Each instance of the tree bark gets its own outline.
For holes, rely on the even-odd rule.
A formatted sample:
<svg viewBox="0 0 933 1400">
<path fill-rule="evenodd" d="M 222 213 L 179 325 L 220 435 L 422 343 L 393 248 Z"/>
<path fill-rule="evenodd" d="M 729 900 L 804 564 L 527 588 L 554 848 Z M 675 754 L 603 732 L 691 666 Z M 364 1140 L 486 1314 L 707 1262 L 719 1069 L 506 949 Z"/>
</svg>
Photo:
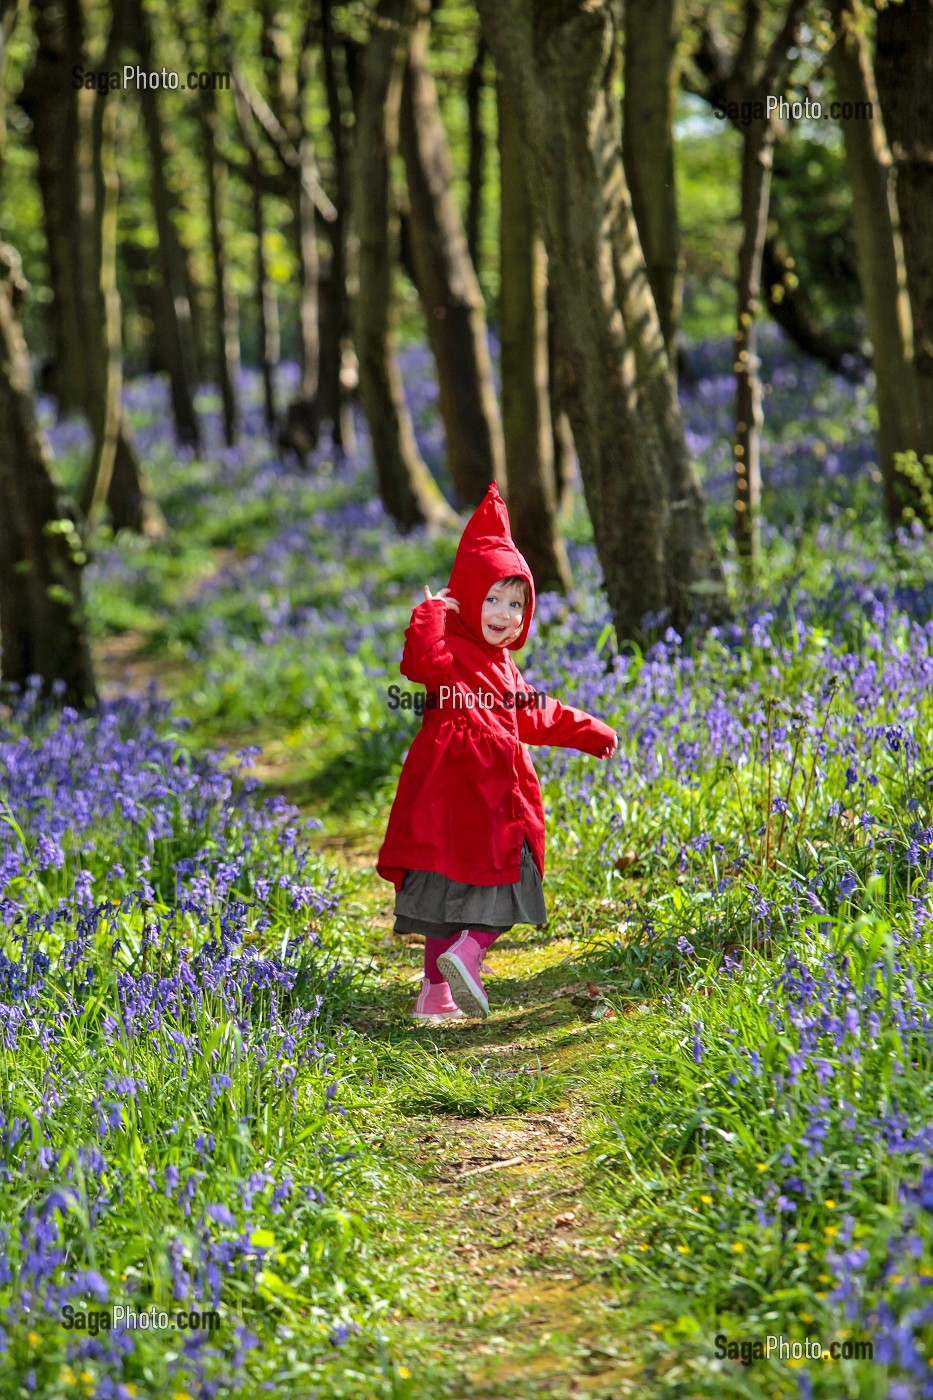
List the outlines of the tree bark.
<svg viewBox="0 0 933 1400">
<path fill-rule="evenodd" d="M 426 313 L 428 334 L 438 374 L 441 418 L 444 422 L 449 469 L 458 506 L 477 507 L 493 480 L 504 488 L 504 446 L 488 345 L 484 302 L 468 251 L 453 192 L 450 158 L 434 82 L 426 63 L 431 19 L 423 10 L 414 27 L 405 72 L 401 100 L 400 135 L 410 199 L 410 248 L 416 285 Z"/>
<path fill-rule="evenodd" d="M 56 354 L 61 357 L 55 382 L 61 393 L 60 410 L 80 408 L 91 425 L 95 445 L 79 497 L 85 538 L 93 531 L 96 513 L 106 500 L 115 528 L 161 530 L 161 515 L 147 492 L 119 398 L 122 377 L 120 301 L 116 283 L 116 205 L 118 188 L 113 151 L 114 105 L 90 91 L 73 92 L 70 70 L 75 61 L 86 65 L 84 12 L 81 0 L 32 0 L 37 50 L 18 101 L 31 120 L 52 285 Z M 143 513 L 128 519 L 121 514 L 121 496 L 110 492 L 118 451 L 122 470 L 134 474 L 144 501 Z M 116 16 L 99 67 L 115 67 L 123 40 L 122 26 Z"/>
<path fill-rule="evenodd" d="M 369 426 L 380 497 L 388 512 L 404 529 L 420 524 L 450 524 L 455 519 L 419 453 L 396 362 L 391 303 L 392 262 L 397 235 L 391 216 L 390 165 L 397 146 L 399 107 L 406 51 L 415 17 L 415 0 L 378 0 L 370 39 L 362 58 L 356 140 L 355 205 L 359 234 L 359 286 L 357 304 L 357 339 L 362 400 Z"/>
<path fill-rule="evenodd" d="M 96 704 L 97 694 L 87 634 L 81 586 L 81 569 L 86 559 L 73 520 L 74 508 L 59 497 L 49 469 L 48 451 L 36 419 L 28 356 L 17 312 L 18 300 L 25 290 L 17 255 L 6 245 L 0 244 L 0 644 L 0 670 L 4 690 L 14 685 L 23 688 L 31 675 L 41 676 L 43 697 L 82 711 Z"/>
<path fill-rule="evenodd" d="M 497 84 L 500 166 L 500 293 L 502 402 L 508 485 L 508 502 L 513 538 L 530 565 L 538 590 L 569 591 L 570 573 L 566 550 L 558 528 L 554 464 L 554 446 L 549 391 L 547 285 L 547 254 L 535 227 L 534 213 L 526 182 L 521 135 L 502 79 Z"/>
<path fill-rule="evenodd" d="M 239 414 L 235 382 L 239 366 L 239 329 L 235 298 L 229 286 L 228 265 L 222 227 L 226 200 L 226 170 L 218 149 L 219 116 L 215 94 L 209 86 L 198 90 L 201 115 L 201 143 L 206 182 L 210 253 L 214 287 L 212 334 L 215 364 L 221 395 L 224 439 L 227 446 L 233 446 L 237 437 Z M 206 0 L 208 47 L 218 49 L 217 0 Z"/>
<path fill-rule="evenodd" d="M 683 21 L 681 0 L 626 0 L 624 34 L 623 160 L 648 275 L 672 369 L 676 366 L 677 344 L 682 295 L 682 279 L 679 226 L 675 184 L 673 126 L 679 82 L 677 45 Z"/>
<path fill-rule="evenodd" d="M 884 124 L 894 163 L 896 204 L 898 212 L 912 322 L 914 358 L 921 418 L 920 455 L 933 454 L 933 0 L 905 0 L 878 10 L 876 33 L 875 72 Z"/>
<path fill-rule="evenodd" d="M 556 318 L 557 350 L 598 554 L 619 639 L 643 641 L 667 621 L 680 631 L 700 616 L 722 616 L 727 611 L 723 576 L 707 524 L 699 484 L 687 450 L 677 398 L 633 216 L 623 168 L 614 61 L 617 39 L 613 5 L 607 0 L 534 0 L 478 0 L 484 33 L 513 99 L 535 175 L 532 193 L 551 262 Z"/>
<path fill-rule="evenodd" d="M 236 111 L 241 134 L 248 154 L 248 179 L 254 235 L 256 239 L 255 303 L 259 336 L 265 426 L 270 433 L 275 429 L 276 420 L 275 370 L 279 357 L 278 321 L 275 297 L 267 273 L 264 243 L 265 225 L 263 199 L 263 176 L 261 156 L 254 134 L 252 113 L 233 65 L 233 54 L 229 48 Z"/>
<path fill-rule="evenodd" d="M 327 300 L 322 333 L 321 356 L 321 417 L 331 422 L 334 447 L 350 454 L 355 450 L 355 436 L 349 391 L 350 381 L 355 375 L 355 355 L 352 348 L 351 321 L 347 284 L 348 224 L 351 195 L 351 138 L 346 118 L 348 105 L 344 92 L 350 83 L 345 70 L 342 76 L 338 68 L 338 53 L 333 24 L 334 0 L 322 0 L 322 48 L 329 127 L 333 150 L 336 216 L 329 226 L 331 241 L 331 258 Z"/>
<path fill-rule="evenodd" d="M 159 241 L 160 263 L 165 285 L 164 294 L 159 297 L 159 313 L 167 332 L 165 337 L 168 354 L 165 367 L 168 373 L 176 438 L 179 444 L 201 450 L 201 430 L 195 407 L 197 384 L 197 358 L 191 308 L 186 281 L 185 257 L 172 212 L 172 199 L 166 177 L 167 146 L 156 92 L 145 85 L 138 94 L 144 123 L 149 157 L 152 201 Z M 143 0 L 132 0 L 130 15 L 133 42 L 144 72 L 155 70 L 151 24 Z"/>
<path fill-rule="evenodd" d="M 481 106 L 484 83 L 484 68 L 487 55 L 485 40 L 480 33 L 474 58 L 467 77 L 466 91 L 468 122 L 468 203 L 466 229 L 467 245 L 471 263 L 478 277 L 480 273 L 482 204 L 485 167 L 485 135 L 483 127 Z"/>
<path fill-rule="evenodd" d="M 920 400 L 914 356 L 912 319 L 891 162 L 862 21 L 861 0 L 832 0 L 836 41 L 828 56 L 839 102 L 871 103 L 872 120 L 842 120 L 841 125 L 846 159 L 853 196 L 853 228 L 868 333 L 872 343 L 878 417 L 878 440 L 886 514 L 892 527 L 915 502 L 913 490 L 895 468 L 895 453 L 923 450 Z"/>
</svg>

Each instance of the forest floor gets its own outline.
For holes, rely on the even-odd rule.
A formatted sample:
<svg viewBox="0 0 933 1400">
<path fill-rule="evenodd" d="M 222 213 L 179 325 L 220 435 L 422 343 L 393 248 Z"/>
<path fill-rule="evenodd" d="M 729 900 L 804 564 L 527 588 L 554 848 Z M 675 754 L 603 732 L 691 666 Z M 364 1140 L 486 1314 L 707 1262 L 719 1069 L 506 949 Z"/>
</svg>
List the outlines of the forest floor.
<svg viewBox="0 0 933 1400">
<path fill-rule="evenodd" d="M 581 978 L 572 937 L 533 932 L 502 936 L 490 955 L 490 1016 L 436 1027 L 421 1027 L 407 1019 L 420 981 L 422 941 L 391 934 L 392 890 L 374 874 L 380 832 L 350 818 L 344 825 L 331 822 L 317 836 L 318 847 L 351 877 L 355 914 L 371 928 L 372 970 L 365 999 L 348 1019 L 354 1032 L 368 1042 L 382 1070 L 391 1077 L 400 1046 L 417 1044 L 452 1070 L 481 1061 L 485 1076 L 516 1078 L 531 1072 L 554 1085 L 547 1102 L 517 1113 L 477 1116 L 457 1113 L 455 1093 L 441 1105 L 389 1117 L 382 1108 L 353 1110 L 374 1156 L 391 1164 L 385 1198 L 373 1203 L 387 1226 L 377 1247 L 415 1276 L 406 1291 L 410 1310 L 390 1318 L 434 1364 L 405 1394 L 460 1397 L 592 1396 L 608 1400 L 649 1392 L 652 1375 L 643 1368 L 645 1318 L 637 1318 L 618 1272 L 618 1217 L 598 1200 L 587 1122 L 603 1047 L 614 1050 L 638 1004 L 620 1021 L 592 996 L 603 990 Z M 144 692 L 154 680 L 169 698 L 173 669 L 141 652 L 142 634 L 127 632 L 96 643 L 95 662 L 103 696 Z M 284 793 L 306 815 L 318 814 L 303 797 L 294 758 L 271 740 L 252 769 L 267 794 Z M 237 746 L 255 741 L 240 731 L 224 741 Z"/>
</svg>

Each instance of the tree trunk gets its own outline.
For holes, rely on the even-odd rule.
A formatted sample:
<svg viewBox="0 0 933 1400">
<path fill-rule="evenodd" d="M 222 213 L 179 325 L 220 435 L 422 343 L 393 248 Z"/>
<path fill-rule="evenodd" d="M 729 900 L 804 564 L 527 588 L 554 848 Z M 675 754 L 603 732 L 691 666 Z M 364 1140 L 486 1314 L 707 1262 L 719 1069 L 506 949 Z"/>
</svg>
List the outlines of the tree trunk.
<svg viewBox="0 0 933 1400">
<path fill-rule="evenodd" d="M 274 293 L 267 274 L 264 243 L 263 175 L 261 157 L 253 132 L 253 119 L 245 95 L 235 73 L 233 84 L 236 111 L 241 134 L 247 151 L 251 211 L 256 244 L 255 301 L 259 336 L 265 424 L 268 431 L 273 433 L 276 423 L 275 368 L 279 360 L 278 319 Z"/>
<path fill-rule="evenodd" d="M 561 363 L 556 349 L 555 318 L 553 289 L 549 275 L 546 293 L 548 342 L 548 371 L 549 405 L 552 428 L 554 473 L 558 519 L 568 516 L 572 504 L 574 465 L 576 456 L 571 425 L 565 408 L 566 386 L 560 383 Z"/>
<path fill-rule="evenodd" d="M 626 0 L 624 17 L 623 160 L 645 262 L 672 371 L 675 366 L 682 294 L 679 228 L 674 169 L 673 123 L 679 86 L 677 45 L 683 21 L 681 0 Z"/>
<path fill-rule="evenodd" d="M 408 56 L 401 99 L 400 135 L 407 176 L 410 205 L 409 235 L 415 282 L 426 313 L 428 335 L 437 368 L 441 416 L 444 423 L 449 468 L 457 505 L 477 507 L 494 479 L 504 488 L 504 446 L 487 339 L 484 302 L 469 255 L 453 192 L 449 152 L 433 79 L 426 65 L 431 19 L 423 12 L 415 25 Z"/>
<path fill-rule="evenodd" d="M 310 192 L 315 173 L 313 146 L 302 111 L 303 97 L 312 75 L 312 37 L 309 19 L 302 38 L 293 126 L 299 154 L 297 199 L 296 204 L 301 280 L 300 326 L 301 332 L 301 379 L 298 400 L 290 406 L 289 413 L 292 419 L 299 413 L 303 429 L 312 445 L 317 446 L 319 429 L 320 356 L 321 352 L 319 318 L 319 262 L 317 244 L 315 205 Z"/>
<path fill-rule="evenodd" d="M 477 44 L 475 55 L 468 74 L 466 88 L 468 123 L 468 201 L 466 231 L 467 243 L 470 260 L 477 275 L 480 274 L 482 201 L 485 166 L 485 136 L 483 128 L 481 107 L 484 82 L 484 67 L 487 55 L 487 50 L 484 38 L 480 35 Z"/>
<path fill-rule="evenodd" d="M 81 586 L 81 568 L 86 560 L 66 502 L 60 499 L 50 473 L 46 445 L 36 420 L 27 350 L 17 314 L 17 301 L 25 289 L 17 255 L 7 245 L 0 245 L 0 644 L 0 668 L 4 690 L 13 685 L 23 688 L 31 675 L 41 676 L 43 696 L 82 711 L 96 704 L 97 694 L 87 636 Z M 51 687 L 60 681 L 60 695 Z"/>
<path fill-rule="evenodd" d="M 160 266 L 166 291 L 159 299 L 161 317 L 165 325 L 168 356 L 165 366 L 168 373 L 176 438 L 179 444 L 201 450 L 201 430 L 195 407 L 197 384 L 197 359 L 191 311 L 186 282 L 185 257 L 172 214 L 172 199 L 165 173 L 167 149 L 156 92 L 145 85 L 138 94 L 146 135 L 149 157 L 152 200 L 159 242 Z M 131 13 L 133 39 L 143 71 L 150 72 L 155 69 L 151 25 L 143 0 L 132 0 Z"/>
<path fill-rule="evenodd" d="M 321 349 L 321 416 L 332 424 L 334 447 L 347 453 L 355 451 L 355 436 L 347 380 L 353 356 L 347 286 L 347 250 L 349 209 L 351 196 L 351 169 L 350 136 L 345 114 L 348 105 L 343 94 L 349 81 L 345 73 L 343 83 L 337 67 L 337 50 L 333 27 L 334 0 L 322 0 L 322 46 L 329 127 L 333 149 L 336 217 L 330 225 L 331 247 L 330 275 Z"/>
<path fill-rule="evenodd" d="M 755 119 L 744 129 L 741 174 L 741 208 L 742 238 L 738 262 L 735 350 L 736 400 L 734 458 L 734 536 L 746 583 L 750 583 L 758 569 L 760 545 L 760 438 L 763 425 L 762 392 L 757 351 L 757 329 L 760 306 L 761 268 L 767 225 L 775 133 L 770 122 Z"/>
<path fill-rule="evenodd" d="M 861 24 L 863 16 L 859 0 L 833 0 L 833 18 L 837 39 L 828 56 L 839 102 L 872 103 L 873 119 L 841 121 L 847 166 L 853 195 L 853 229 L 868 332 L 873 347 L 880 464 L 884 486 L 885 509 L 889 523 L 894 526 L 913 503 L 913 491 L 895 468 L 894 453 L 923 450 L 919 394 L 914 357 L 912 321 L 891 164 L 869 55 Z"/>
<path fill-rule="evenodd" d="M 570 566 L 558 527 L 554 467 L 554 449 L 548 381 L 547 255 L 536 230 L 533 210 L 527 187 L 521 135 L 502 80 L 497 83 L 500 166 L 500 293 L 502 405 L 507 467 L 509 513 L 514 539 L 530 565 L 538 590 L 569 591 Z"/>
<path fill-rule="evenodd" d="M 85 62 L 83 9 L 80 0 L 32 0 L 37 45 L 35 59 L 18 100 L 32 122 L 32 138 L 37 157 L 55 315 L 56 353 L 62 355 L 56 382 L 64 396 L 59 407 L 80 407 L 91 425 L 94 444 L 90 464 L 79 496 L 85 538 L 93 530 L 95 515 L 105 501 L 111 506 L 115 528 L 131 524 L 119 517 L 119 501 L 112 502 L 110 491 L 118 446 L 126 467 L 143 481 L 120 401 L 122 375 L 120 302 L 116 282 L 116 206 L 118 187 L 113 147 L 114 104 L 98 99 L 93 91 L 74 92 L 71 82 L 71 64 Z M 116 16 L 100 66 L 115 68 L 124 37 Z M 143 517 L 155 531 L 161 518 L 154 503 L 148 500 Z"/>
<path fill-rule="evenodd" d="M 239 331 L 235 299 L 228 283 L 228 266 L 222 230 L 226 185 L 226 172 L 217 145 L 219 118 L 215 94 L 209 86 L 198 90 L 201 110 L 201 133 L 207 192 L 210 253 L 214 284 L 213 337 L 215 364 L 221 394 L 224 437 L 227 446 L 233 446 L 236 440 L 239 416 L 235 386 L 239 362 Z M 217 49 L 217 0 L 207 0 L 206 9 L 209 47 Z"/>
<path fill-rule="evenodd" d="M 895 172 L 895 191 L 912 319 L 914 358 L 920 406 L 922 434 L 919 455 L 933 454 L 933 0 L 905 0 L 878 10 L 876 33 L 875 72 L 885 130 L 891 149 Z"/>
<path fill-rule="evenodd" d="M 358 346 L 362 401 L 369 425 L 380 496 L 389 514 L 405 529 L 422 523 L 447 524 L 455 520 L 418 450 L 396 362 L 391 307 L 392 250 L 397 240 L 390 213 L 390 166 L 397 147 L 399 106 L 405 57 L 415 16 L 415 0 L 378 0 L 370 39 L 363 54 L 356 140 L 355 205 L 359 233 Z"/>
<path fill-rule="evenodd" d="M 726 611 L 724 581 L 706 519 L 699 485 L 687 449 L 677 399 L 625 182 L 614 63 L 617 38 L 612 0 L 569 0 L 557 8 L 546 0 L 535 0 L 533 21 L 521 0 L 478 0 L 484 32 L 514 102 L 534 175 L 532 193 L 551 262 L 558 354 L 567 387 L 567 401 L 597 548 L 619 640 L 643 640 L 667 621 L 680 631 L 697 615 L 722 616 Z"/>
</svg>

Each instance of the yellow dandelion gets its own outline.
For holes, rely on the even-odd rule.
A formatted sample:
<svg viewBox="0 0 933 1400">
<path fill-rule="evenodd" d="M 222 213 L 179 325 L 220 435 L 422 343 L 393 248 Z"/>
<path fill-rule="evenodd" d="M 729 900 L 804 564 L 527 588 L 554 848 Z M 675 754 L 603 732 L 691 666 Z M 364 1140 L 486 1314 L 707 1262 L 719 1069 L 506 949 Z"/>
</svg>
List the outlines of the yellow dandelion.
<svg viewBox="0 0 933 1400">
<path fill-rule="evenodd" d="M 838 1233 L 838 1227 L 828 1225 L 824 1227 L 824 1235 L 829 1238 L 831 1238 Z"/>
<path fill-rule="evenodd" d="M 743 1243 L 738 1241 L 733 1243 L 731 1247 L 733 1251 L 739 1253 L 744 1252 L 745 1248 Z"/>
<path fill-rule="evenodd" d="M 650 1330 L 656 1333 L 661 1333 L 664 1329 L 664 1324 L 657 1322 L 650 1324 Z"/>
<path fill-rule="evenodd" d="M 684 1245 L 680 1245 L 676 1247 L 678 1252 L 685 1255 L 691 1253 L 688 1247 Z"/>
<path fill-rule="evenodd" d="M 35 1347 L 41 1345 L 41 1337 L 35 1331 L 30 1331 L 27 1335 L 27 1340 L 30 1346 Z"/>
<path fill-rule="evenodd" d="M 79 1380 L 84 1383 L 92 1382 L 93 1378 L 93 1374 L 86 1370 L 83 1370 L 79 1375 Z"/>
<path fill-rule="evenodd" d="M 66 1365 L 61 1368 L 59 1379 L 62 1384 L 73 1384 L 77 1380 L 73 1370 L 70 1366 Z"/>
<path fill-rule="evenodd" d="M 824 1273 L 822 1273 L 817 1276 L 818 1281 L 822 1283 L 830 1283 L 832 1280 L 830 1276 Z"/>
<path fill-rule="evenodd" d="M 831 1199 L 827 1199 L 823 1202 L 825 1207 L 831 1210 L 836 1208 L 836 1202 Z"/>
<path fill-rule="evenodd" d="M 767 1163 L 760 1162 L 756 1164 L 756 1169 L 760 1172 L 766 1172 L 768 1169 Z"/>
<path fill-rule="evenodd" d="M 703 1194 L 700 1198 L 702 1203 L 707 1204 L 713 1204 L 713 1197 L 708 1194 Z"/>
<path fill-rule="evenodd" d="M 808 1323 L 813 1321 L 813 1316 L 806 1313 L 801 1313 L 799 1316 L 801 1321 Z"/>
<path fill-rule="evenodd" d="M 645 1252 L 649 1251 L 650 1247 L 647 1243 L 643 1243 L 639 1245 L 640 1251 Z"/>
<path fill-rule="evenodd" d="M 897 1284 L 903 1281 L 903 1275 L 897 1274 L 890 1276 L 890 1282 L 896 1284 Z"/>
<path fill-rule="evenodd" d="M 405 1365 L 399 1365 L 398 1372 L 401 1379 L 408 1379 L 412 1375 L 411 1371 Z"/>
<path fill-rule="evenodd" d="M 794 1247 L 796 1251 L 801 1253 L 808 1252 L 811 1247 L 808 1243 L 797 1242 Z"/>
<path fill-rule="evenodd" d="M 171 1398 L 171 1400 L 192 1400 L 190 1393 L 185 1390 L 175 1392 Z"/>
</svg>

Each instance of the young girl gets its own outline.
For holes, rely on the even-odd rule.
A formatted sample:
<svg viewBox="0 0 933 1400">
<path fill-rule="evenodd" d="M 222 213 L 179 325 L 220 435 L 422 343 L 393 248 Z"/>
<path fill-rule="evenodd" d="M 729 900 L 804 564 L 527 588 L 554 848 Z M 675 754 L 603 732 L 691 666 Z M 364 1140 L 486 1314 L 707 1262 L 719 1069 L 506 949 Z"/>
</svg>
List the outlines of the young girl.
<svg viewBox="0 0 933 1400">
<path fill-rule="evenodd" d="M 609 758 L 616 748 L 617 735 L 606 723 L 527 688 L 509 652 L 523 647 L 534 613 L 534 586 L 530 569 L 512 541 L 505 505 L 493 483 L 463 532 L 448 586 L 432 597 L 429 588 L 411 616 L 400 668 L 402 675 L 427 688 L 422 726 L 406 756 L 376 869 L 397 888 L 394 932 L 425 936 L 424 974 L 414 1011 L 416 1021 L 434 1023 L 468 1015 L 486 1017 L 489 1005 L 480 973 L 486 951 L 498 936 L 517 923 L 541 925 L 547 922 L 542 886 L 545 840 L 542 795 L 525 743 L 562 746 Z"/>
</svg>

